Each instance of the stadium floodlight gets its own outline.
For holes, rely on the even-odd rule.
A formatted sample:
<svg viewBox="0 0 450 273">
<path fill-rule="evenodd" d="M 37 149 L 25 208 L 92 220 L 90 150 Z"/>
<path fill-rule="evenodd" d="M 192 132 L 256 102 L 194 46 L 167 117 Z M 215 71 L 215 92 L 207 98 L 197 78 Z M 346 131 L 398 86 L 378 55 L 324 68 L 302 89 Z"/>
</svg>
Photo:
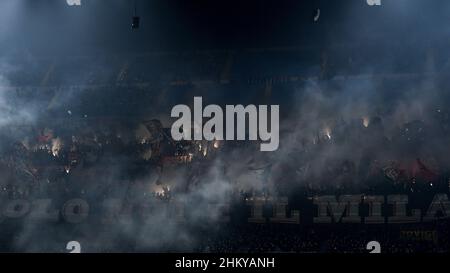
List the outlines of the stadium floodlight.
<svg viewBox="0 0 450 273">
<path fill-rule="evenodd" d="M 66 0 L 66 3 L 70 6 L 81 6 L 81 0 Z"/>
<path fill-rule="evenodd" d="M 381 4 L 381 0 L 366 0 L 367 4 L 371 6 L 375 6 L 373 5 L 380 6 Z"/>
</svg>

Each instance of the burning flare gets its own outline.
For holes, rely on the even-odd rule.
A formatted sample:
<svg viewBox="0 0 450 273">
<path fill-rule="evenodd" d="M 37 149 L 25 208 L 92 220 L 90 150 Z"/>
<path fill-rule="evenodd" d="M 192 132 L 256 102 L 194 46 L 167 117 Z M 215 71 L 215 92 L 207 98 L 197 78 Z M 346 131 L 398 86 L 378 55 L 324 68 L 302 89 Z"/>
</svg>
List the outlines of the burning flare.
<svg viewBox="0 0 450 273">
<path fill-rule="evenodd" d="M 219 141 L 215 140 L 217 141 L 214 141 L 213 147 L 216 149 L 219 148 Z"/>
<path fill-rule="evenodd" d="M 370 119 L 366 116 L 365 115 L 362 119 L 363 123 L 363 126 L 367 128 L 368 127 L 370 123 Z"/>
<path fill-rule="evenodd" d="M 327 139 L 331 139 L 331 129 L 328 127 L 327 126 L 324 130 L 325 135 L 329 138 Z"/>
<path fill-rule="evenodd" d="M 51 152 L 54 157 L 57 157 L 62 148 L 62 142 L 60 138 L 59 137 L 57 138 L 52 139 L 51 144 Z"/>
</svg>

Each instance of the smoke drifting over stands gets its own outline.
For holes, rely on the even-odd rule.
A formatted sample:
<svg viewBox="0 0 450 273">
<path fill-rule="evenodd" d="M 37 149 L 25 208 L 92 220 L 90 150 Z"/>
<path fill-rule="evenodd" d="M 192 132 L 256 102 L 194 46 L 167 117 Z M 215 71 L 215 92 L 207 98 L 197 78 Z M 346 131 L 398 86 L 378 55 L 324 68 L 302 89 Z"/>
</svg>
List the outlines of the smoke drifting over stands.
<svg viewBox="0 0 450 273">
<path fill-rule="evenodd" d="M 3 200 L 51 199 L 55 208 L 62 208 L 66 201 L 75 198 L 87 199 L 92 213 L 108 199 L 120 200 L 122 211 L 146 211 L 144 204 L 185 202 L 187 224 L 166 219 L 166 209 L 149 209 L 145 217 L 127 213 L 112 224 L 87 222 L 79 224 L 37 222 L 26 217 L 18 221 L 5 220 L 0 242 L 4 251 L 64 251 L 65 242 L 78 239 L 87 251 L 239 251 L 362 252 L 368 240 L 375 238 L 387 246 L 389 252 L 448 251 L 448 234 L 445 223 L 388 227 L 358 227 L 358 236 L 346 234 L 342 227 L 257 226 L 245 222 L 249 212 L 246 203 L 250 198 L 288 197 L 290 209 L 312 205 L 311 197 L 318 195 L 363 194 L 407 194 L 416 207 L 425 208 L 435 193 L 448 193 L 450 184 L 450 119 L 448 35 L 450 30 L 450 3 L 446 1 L 384 1 L 380 7 L 370 7 L 363 1 L 320 1 L 275 3 L 271 1 L 219 1 L 213 4 L 209 1 L 138 1 L 141 26 L 139 30 L 129 29 L 133 8 L 124 1 L 84 1 L 81 7 L 69 7 L 62 1 L 27 1 L 5 0 L 0 5 L 0 192 Z M 259 152 L 259 143 L 242 141 L 172 141 L 170 111 L 175 104 L 192 105 L 194 96 L 202 96 L 205 104 L 280 104 L 280 149 L 270 153 Z M 418 229 L 434 232 L 439 235 L 425 244 L 401 239 L 404 230 Z M 204 209 L 211 204 L 229 203 L 235 215 L 227 225 L 202 224 L 206 220 L 217 224 L 222 220 L 220 208 Z M 312 18 L 316 8 L 321 8 L 321 17 L 316 23 Z"/>
</svg>

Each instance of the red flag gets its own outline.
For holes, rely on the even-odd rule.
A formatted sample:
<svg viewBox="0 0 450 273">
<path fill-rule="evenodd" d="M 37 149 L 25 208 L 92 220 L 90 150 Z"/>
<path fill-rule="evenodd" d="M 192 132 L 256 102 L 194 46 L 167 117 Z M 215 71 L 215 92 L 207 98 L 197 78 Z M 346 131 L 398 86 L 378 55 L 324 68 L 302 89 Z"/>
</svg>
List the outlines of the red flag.
<svg viewBox="0 0 450 273">
<path fill-rule="evenodd" d="M 416 160 L 412 167 L 412 175 L 415 177 L 419 177 L 423 178 L 428 181 L 433 181 L 438 178 L 437 177 L 438 175 L 434 172 L 429 169 L 420 159 L 416 159 Z"/>
</svg>

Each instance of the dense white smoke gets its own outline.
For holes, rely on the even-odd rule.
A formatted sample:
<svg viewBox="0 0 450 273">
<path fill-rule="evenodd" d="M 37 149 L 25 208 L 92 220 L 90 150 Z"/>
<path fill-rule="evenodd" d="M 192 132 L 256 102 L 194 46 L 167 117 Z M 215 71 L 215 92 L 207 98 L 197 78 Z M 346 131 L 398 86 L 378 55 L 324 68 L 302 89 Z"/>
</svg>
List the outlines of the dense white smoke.
<svg viewBox="0 0 450 273">
<path fill-rule="evenodd" d="M 267 86 L 200 84 L 178 88 L 165 86 L 154 90 L 149 87 L 136 98 L 134 90 L 124 88 L 119 91 L 93 88 L 87 92 L 82 88 L 68 88 L 71 84 L 84 85 L 86 71 L 66 73 L 53 96 L 46 98 L 25 86 L 12 86 L 9 74 L 28 76 L 32 68 L 12 65 L 4 59 L 0 59 L 0 132 L 9 136 L 1 139 L 0 147 L 10 146 L 15 141 L 22 141 L 27 136 L 35 140 L 38 132 L 22 131 L 23 125 L 36 125 L 39 130 L 58 119 L 63 120 L 56 130 L 50 151 L 57 161 L 64 142 L 57 136 L 61 132 L 68 131 L 69 138 L 86 129 L 82 124 L 73 129 L 74 120 L 85 117 L 84 109 L 101 115 L 106 113 L 122 119 L 137 107 L 121 108 L 111 102 L 121 95 L 122 101 L 139 104 L 142 109 L 128 127 L 117 132 L 129 143 L 149 136 L 145 129 L 140 129 L 137 138 L 127 137 L 137 130 L 141 119 L 160 119 L 166 128 L 170 126 L 170 108 L 179 103 L 190 104 L 195 95 L 202 95 L 208 103 L 253 104 L 280 104 L 280 149 L 272 153 L 260 152 L 256 145 L 242 145 L 229 150 L 217 149 L 217 155 L 207 164 L 155 167 L 138 177 L 130 177 L 132 161 L 124 154 L 100 161 L 88 171 L 78 168 L 66 169 L 67 175 L 58 184 L 56 192 L 44 187 L 39 195 L 55 197 L 53 206 L 60 207 L 70 198 L 86 198 L 92 209 L 91 221 L 74 225 L 39 222 L 26 218 L 18 224 L 2 231 L 6 237 L 10 234 L 12 250 L 29 251 L 65 251 L 65 243 L 74 240 L 80 241 L 85 251 L 130 251 L 193 250 L 198 242 L 198 227 L 207 221 L 209 229 L 214 230 L 223 219 L 222 210 L 214 205 L 228 203 L 234 193 L 242 191 L 254 194 L 286 195 L 299 187 L 339 186 L 353 183 L 358 191 L 363 185 L 364 171 L 375 159 L 384 164 L 392 160 L 421 158 L 431 168 L 429 162 L 438 161 L 441 168 L 450 167 L 447 161 L 450 150 L 447 120 L 437 124 L 435 115 L 448 117 L 450 107 L 446 87 L 448 82 L 435 74 L 432 62 L 423 64 L 424 70 L 431 75 L 418 79 L 413 76 L 391 78 L 387 75 L 377 75 L 374 68 L 381 64 L 395 72 L 389 56 L 357 67 L 357 72 L 364 75 L 353 77 L 342 76 L 323 81 L 313 79 L 283 86 L 274 85 L 271 96 L 263 97 L 262 92 Z M 164 187 L 169 187 L 176 200 L 185 203 L 185 221 L 168 217 L 175 207 L 160 205 L 138 208 L 132 205 L 151 204 L 153 191 L 164 195 Z M 96 214 L 105 197 L 118 199 L 124 208 L 116 221 L 104 225 Z M 348 20 L 348 29 L 353 31 L 351 42 L 360 42 L 367 38 L 367 33 L 354 27 L 364 28 L 354 13 Z M 399 137 L 409 138 L 407 123 L 420 122 L 417 131 L 426 132 L 425 141 L 414 142 L 398 141 Z M 0 20 L 0 42 L 14 31 L 12 18 L 2 9 Z M 422 26 L 417 30 L 425 38 L 431 30 L 443 27 L 430 21 Z M 116 131 L 109 124 L 100 121 L 95 124 L 109 133 Z M 383 30 L 391 29 L 391 20 L 374 24 Z M 351 170 L 343 174 L 334 175 L 335 164 Z M 144 210 L 144 216 L 134 217 L 124 212 Z M 385 12 L 394 15 L 407 13 L 405 9 Z M 45 41 L 54 33 L 44 33 L 38 40 Z M 106 65 L 97 65 L 103 70 L 118 72 Z M 419 59 L 418 55 L 405 53 L 407 59 Z M 328 15 L 323 12 L 318 25 Z M 153 153 L 147 153 L 144 159 L 151 159 Z M 66 194 L 71 186 L 75 193 Z M 68 1 L 69 6 L 81 1 Z M 360 54 L 368 54 L 362 46 Z M 90 65 L 91 57 L 84 61 Z"/>
</svg>

